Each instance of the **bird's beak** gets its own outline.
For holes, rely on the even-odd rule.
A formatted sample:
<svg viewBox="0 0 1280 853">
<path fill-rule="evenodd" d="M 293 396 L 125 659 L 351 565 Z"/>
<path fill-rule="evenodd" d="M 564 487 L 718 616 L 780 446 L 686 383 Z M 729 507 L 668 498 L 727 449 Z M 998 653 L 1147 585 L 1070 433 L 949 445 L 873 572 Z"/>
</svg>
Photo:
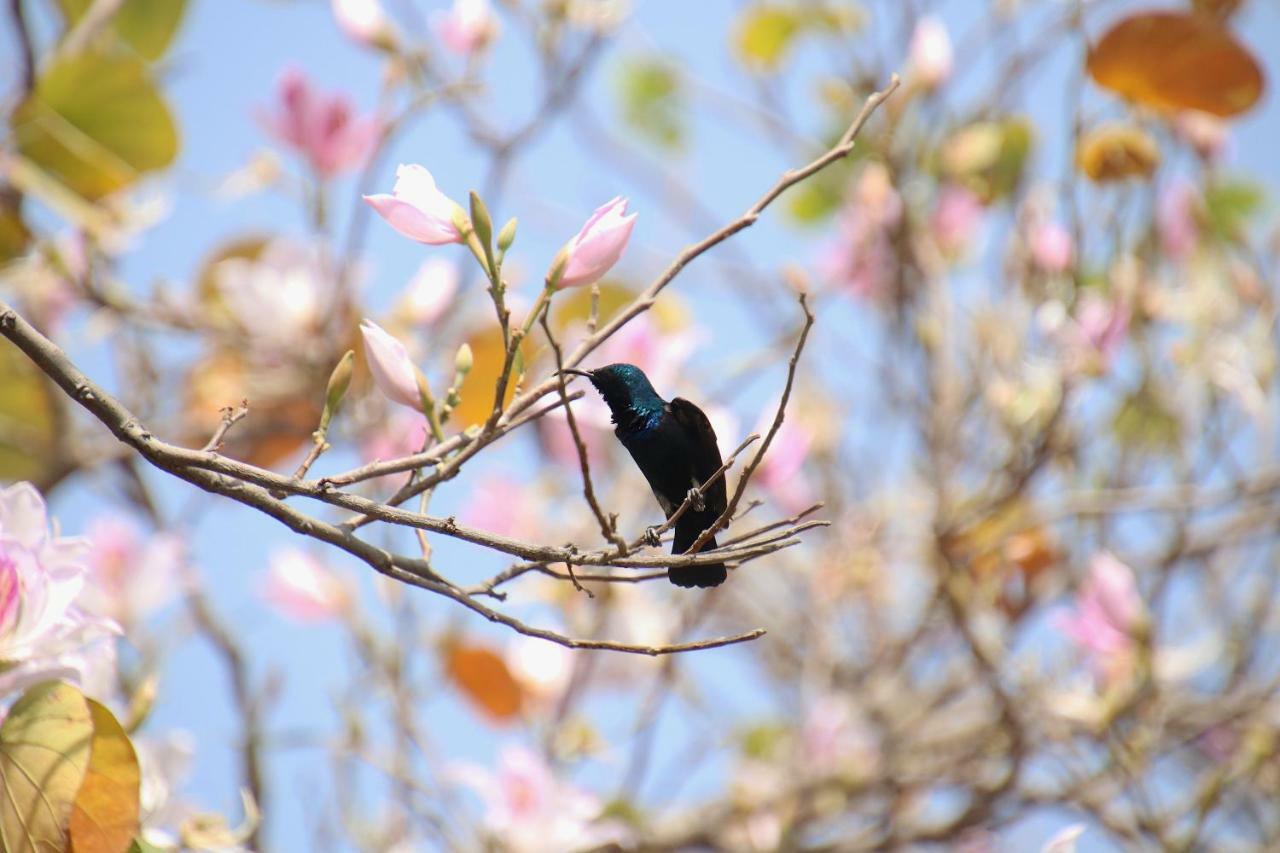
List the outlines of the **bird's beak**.
<svg viewBox="0 0 1280 853">
<path fill-rule="evenodd" d="M 588 371 L 585 371 L 573 368 L 566 368 L 558 371 L 561 374 L 568 374 L 582 376 L 587 378 L 590 380 L 592 377 L 592 373 Z"/>
</svg>

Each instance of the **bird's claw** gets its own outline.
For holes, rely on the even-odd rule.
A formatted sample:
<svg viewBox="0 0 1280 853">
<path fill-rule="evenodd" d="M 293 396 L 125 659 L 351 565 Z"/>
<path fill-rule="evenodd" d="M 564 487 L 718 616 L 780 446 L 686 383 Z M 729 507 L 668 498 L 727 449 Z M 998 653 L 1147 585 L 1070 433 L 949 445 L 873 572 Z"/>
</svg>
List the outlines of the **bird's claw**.
<svg viewBox="0 0 1280 853">
<path fill-rule="evenodd" d="M 661 543 L 661 536 L 656 526 L 650 526 L 645 529 L 643 537 L 646 544 L 652 547 L 658 547 Z"/>
<path fill-rule="evenodd" d="M 706 508 L 704 497 L 700 490 L 696 488 L 691 488 L 687 494 L 686 498 L 690 503 L 692 509 L 697 512 L 703 512 Z"/>
</svg>

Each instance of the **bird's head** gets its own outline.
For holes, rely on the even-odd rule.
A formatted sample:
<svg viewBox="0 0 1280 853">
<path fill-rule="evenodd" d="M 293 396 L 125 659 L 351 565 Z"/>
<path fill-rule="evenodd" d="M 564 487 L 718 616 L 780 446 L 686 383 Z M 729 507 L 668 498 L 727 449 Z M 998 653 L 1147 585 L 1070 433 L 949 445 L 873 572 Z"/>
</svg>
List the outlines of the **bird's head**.
<svg viewBox="0 0 1280 853">
<path fill-rule="evenodd" d="M 635 365 L 626 363 L 618 363 L 587 371 L 568 368 L 561 372 L 587 377 L 601 395 L 615 417 L 624 412 L 646 412 L 655 408 L 661 408 L 664 403 L 643 371 Z"/>
</svg>

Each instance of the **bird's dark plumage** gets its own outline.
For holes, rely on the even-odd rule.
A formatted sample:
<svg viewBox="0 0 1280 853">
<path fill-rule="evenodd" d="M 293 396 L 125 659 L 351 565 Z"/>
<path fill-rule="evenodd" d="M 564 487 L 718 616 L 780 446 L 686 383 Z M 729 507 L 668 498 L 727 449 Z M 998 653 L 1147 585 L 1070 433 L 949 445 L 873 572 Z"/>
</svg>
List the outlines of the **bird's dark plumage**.
<svg viewBox="0 0 1280 853">
<path fill-rule="evenodd" d="M 701 486 L 723 463 L 714 430 L 706 415 L 693 403 L 678 397 L 667 402 L 658 395 L 642 370 L 632 364 L 614 364 L 581 374 L 588 377 L 611 410 L 616 436 L 635 460 L 668 518 L 683 504 L 690 490 Z M 684 553 L 705 529 L 711 526 L 727 507 L 727 491 L 723 477 L 707 489 L 701 511 L 691 506 L 675 524 L 673 553 Z M 673 584 L 684 587 L 709 587 L 719 585 L 728 577 L 724 564 L 669 568 L 668 577 Z M 717 547 L 714 537 L 705 544 L 704 549 Z"/>
</svg>

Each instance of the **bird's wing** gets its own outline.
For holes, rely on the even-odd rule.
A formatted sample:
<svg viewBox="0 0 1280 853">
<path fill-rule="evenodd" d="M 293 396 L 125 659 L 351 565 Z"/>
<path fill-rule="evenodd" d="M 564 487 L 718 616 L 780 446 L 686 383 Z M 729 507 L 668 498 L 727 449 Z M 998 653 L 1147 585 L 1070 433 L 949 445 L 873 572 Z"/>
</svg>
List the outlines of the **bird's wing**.
<svg viewBox="0 0 1280 853">
<path fill-rule="evenodd" d="M 722 463 L 722 459 L 715 432 L 710 421 L 700 408 L 688 400 L 678 397 L 671 400 L 669 405 L 672 416 L 689 437 L 693 453 L 694 472 L 698 479 L 697 485 L 701 485 L 717 471 Z M 725 479 L 722 475 L 705 493 L 705 502 L 709 510 L 718 516 L 727 508 L 727 492 Z"/>
</svg>

